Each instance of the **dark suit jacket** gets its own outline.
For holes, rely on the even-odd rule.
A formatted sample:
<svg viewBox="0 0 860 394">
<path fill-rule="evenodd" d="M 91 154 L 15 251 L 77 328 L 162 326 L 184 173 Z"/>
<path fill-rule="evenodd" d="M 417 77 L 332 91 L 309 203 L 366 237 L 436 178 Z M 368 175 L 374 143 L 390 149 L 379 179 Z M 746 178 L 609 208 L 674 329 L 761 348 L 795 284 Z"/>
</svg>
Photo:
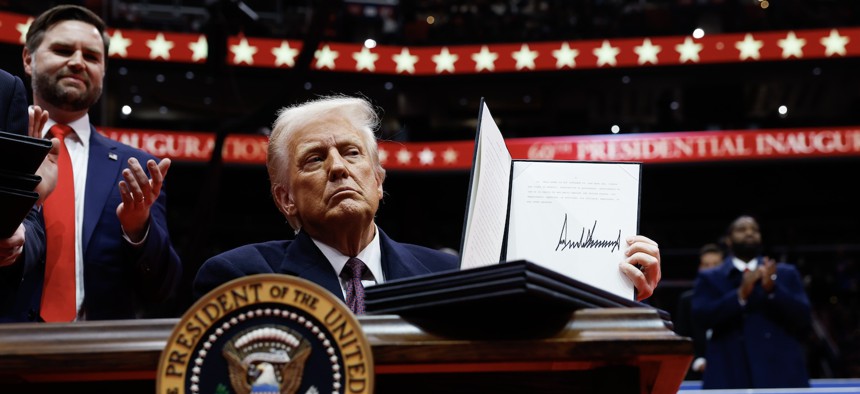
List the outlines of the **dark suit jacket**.
<svg viewBox="0 0 860 394">
<path fill-rule="evenodd" d="M 198 299 L 222 284 L 238 278 L 253 274 L 274 273 L 293 275 L 316 283 L 343 300 L 343 295 L 338 276 L 326 258 L 305 232 L 299 232 L 294 241 L 273 241 L 246 245 L 224 252 L 209 259 L 200 267 L 193 284 L 194 298 Z M 456 256 L 421 246 L 394 242 L 379 228 L 382 265 L 382 269 L 387 281 L 458 269 L 460 261 Z"/>
<path fill-rule="evenodd" d="M 4 131 L 12 133 L 26 134 L 28 125 L 28 104 L 27 93 L 22 80 L 18 77 L 0 69 L 0 131 Z"/>
<path fill-rule="evenodd" d="M 116 210 L 121 201 L 118 184 L 122 177 L 122 170 L 127 167 L 127 159 L 134 156 L 142 163 L 155 158 L 150 154 L 102 136 L 91 126 L 85 206 L 82 230 L 84 285 L 84 308 L 87 320 L 133 319 L 146 314 L 148 307 L 155 307 L 175 295 L 181 276 L 181 262 L 171 243 L 166 220 L 166 194 L 164 189 L 151 208 L 149 230 L 145 243 L 139 248 L 131 246 L 123 237 Z M 44 256 L 44 241 L 37 250 L 26 250 L 20 277 L 11 278 L 13 283 L 19 283 L 12 295 L 0 293 L 0 321 L 35 321 L 39 315 L 45 263 Z M 27 246 L 31 244 L 28 233 Z"/>
<path fill-rule="evenodd" d="M 805 336 L 811 326 L 811 307 L 798 271 L 791 265 L 780 262 L 777 266 L 777 278 L 773 292 L 768 295 L 758 283 L 744 307 L 739 304 L 737 293 L 742 274 L 733 266 L 730 255 L 721 266 L 700 272 L 697 277 L 692 304 L 692 315 L 713 331 L 706 350 L 707 365 L 703 377 L 703 389 L 809 387 L 804 345 Z"/>
</svg>

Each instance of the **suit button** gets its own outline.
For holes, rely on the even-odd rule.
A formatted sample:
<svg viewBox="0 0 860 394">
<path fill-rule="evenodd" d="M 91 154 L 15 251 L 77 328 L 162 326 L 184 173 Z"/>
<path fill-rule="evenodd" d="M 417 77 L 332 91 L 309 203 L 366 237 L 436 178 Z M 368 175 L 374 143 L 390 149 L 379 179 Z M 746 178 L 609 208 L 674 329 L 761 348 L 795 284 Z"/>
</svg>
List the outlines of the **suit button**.
<svg viewBox="0 0 860 394">
<path fill-rule="evenodd" d="M 772 335 L 770 332 L 766 332 L 764 336 L 765 338 L 766 339 L 770 339 Z"/>
<path fill-rule="evenodd" d="M 36 316 L 36 312 L 34 309 L 30 309 L 27 314 L 27 319 L 31 321 L 35 321 Z"/>
</svg>

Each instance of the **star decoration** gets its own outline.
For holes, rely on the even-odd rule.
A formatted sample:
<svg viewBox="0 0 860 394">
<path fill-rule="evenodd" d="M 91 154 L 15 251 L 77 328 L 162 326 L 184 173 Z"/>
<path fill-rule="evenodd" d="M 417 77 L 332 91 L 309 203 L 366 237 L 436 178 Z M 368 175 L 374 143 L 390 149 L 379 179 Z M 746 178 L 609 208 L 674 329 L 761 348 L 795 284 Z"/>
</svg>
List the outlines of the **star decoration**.
<svg viewBox="0 0 860 394">
<path fill-rule="evenodd" d="M 418 60 L 418 56 L 411 55 L 408 48 L 403 48 L 400 53 L 392 56 L 392 58 L 396 64 L 396 68 L 395 72 L 398 73 L 407 72 L 411 74 L 415 73 L 415 64 Z"/>
<path fill-rule="evenodd" d="M 557 60 L 556 64 L 556 68 L 560 69 L 566 66 L 572 68 L 576 67 L 575 58 L 579 55 L 579 51 L 576 49 L 571 49 L 568 43 L 564 42 L 558 50 L 553 50 L 552 53 Z"/>
<path fill-rule="evenodd" d="M 760 52 L 759 52 L 763 45 L 763 41 L 759 40 L 755 40 L 751 34 L 747 33 L 745 36 L 743 41 L 736 42 L 735 46 L 740 52 L 739 59 L 743 60 L 751 58 L 754 59 L 760 59 Z"/>
<path fill-rule="evenodd" d="M 620 52 L 620 48 L 611 46 L 608 40 L 604 40 L 601 47 L 593 49 L 593 53 L 597 58 L 597 66 L 607 65 L 614 66 L 617 64 L 616 57 Z"/>
<path fill-rule="evenodd" d="M 388 151 L 380 147 L 379 149 L 378 147 L 378 154 L 379 162 L 383 164 L 387 162 L 388 156 Z"/>
<path fill-rule="evenodd" d="M 657 55 L 661 50 L 661 46 L 654 46 L 649 38 L 645 38 L 642 45 L 634 47 L 634 51 L 638 56 L 638 64 L 643 65 L 649 62 L 656 65 L 658 62 Z"/>
<path fill-rule="evenodd" d="M 282 41 L 280 46 L 271 49 L 272 54 L 275 56 L 275 66 L 281 66 L 285 65 L 289 67 L 295 67 L 295 59 L 299 52 L 296 48 L 291 48 L 287 41 Z"/>
<path fill-rule="evenodd" d="M 432 165 L 434 161 L 435 157 L 435 153 L 431 150 L 429 148 L 425 147 L 424 149 L 420 151 L 418 155 L 419 157 L 419 161 L 421 165 Z"/>
<path fill-rule="evenodd" d="M 456 162 L 457 158 L 457 153 L 453 148 L 449 147 L 443 153 L 443 159 L 446 164 L 452 164 Z"/>
<path fill-rule="evenodd" d="M 472 60 L 476 63 L 476 72 L 483 70 L 494 71 L 494 63 L 497 58 L 498 60 L 498 53 L 490 52 L 487 46 L 482 46 L 480 52 L 471 55 Z"/>
<path fill-rule="evenodd" d="M 845 36 L 841 36 L 836 29 L 831 29 L 829 36 L 822 38 L 820 41 L 823 46 L 825 46 L 825 56 L 829 57 L 837 54 L 842 56 L 846 56 L 846 46 L 849 41 L 849 37 Z"/>
<path fill-rule="evenodd" d="M 155 40 L 147 40 L 147 45 L 150 49 L 149 59 L 155 59 L 161 57 L 166 60 L 170 60 L 170 51 L 174 46 L 174 42 L 165 40 L 163 33 L 158 33 Z"/>
<path fill-rule="evenodd" d="M 322 49 L 316 50 L 314 56 L 316 60 L 316 68 L 321 69 L 327 67 L 332 70 L 335 68 L 335 60 L 340 54 L 336 51 L 332 51 L 328 45 L 324 45 Z"/>
<path fill-rule="evenodd" d="M 440 74 L 445 71 L 452 73 L 455 71 L 454 65 L 460 56 L 450 53 L 447 47 L 443 47 L 440 53 L 432 56 L 431 58 L 434 63 L 436 63 L 436 73 Z"/>
<path fill-rule="evenodd" d="M 700 61 L 699 54 L 703 49 L 703 45 L 699 43 L 695 43 L 691 37 L 686 37 L 683 43 L 675 46 L 675 50 L 679 53 L 679 63 L 683 63 L 689 61 L 696 63 Z"/>
<path fill-rule="evenodd" d="M 192 61 L 198 62 L 196 61 L 206 60 L 208 57 L 208 41 L 204 35 L 200 35 L 197 41 L 188 44 L 189 49 L 192 51 Z"/>
<path fill-rule="evenodd" d="M 246 63 L 249 65 L 253 65 L 254 62 L 253 57 L 258 51 L 257 47 L 249 45 L 247 39 L 243 37 L 238 45 L 230 45 L 230 51 L 234 54 L 233 63 L 237 65 L 242 63 Z"/>
<path fill-rule="evenodd" d="M 124 58 L 127 57 L 127 49 L 131 44 L 131 40 L 122 36 L 121 30 L 115 30 L 113 34 L 110 37 L 109 51 L 108 56 L 117 55 Z"/>
<path fill-rule="evenodd" d="M 371 72 L 375 71 L 375 61 L 378 61 L 379 55 L 371 52 L 368 47 L 362 47 L 362 51 L 352 54 L 353 59 L 356 61 L 356 71 L 361 71 L 362 69 L 366 69 Z"/>
<path fill-rule="evenodd" d="M 34 20 L 34 19 L 35 18 L 29 17 L 25 23 L 21 23 L 17 24 L 16 28 L 17 30 L 20 34 L 19 42 L 23 45 L 26 41 L 26 35 L 28 31 L 30 26 Z"/>
<path fill-rule="evenodd" d="M 412 155 L 409 151 L 404 148 L 403 148 L 397 152 L 397 159 L 399 163 L 404 164 L 409 164 Z"/>
<path fill-rule="evenodd" d="M 793 31 L 789 31 L 785 39 L 779 39 L 777 45 L 783 49 L 782 53 L 782 57 L 786 59 L 792 56 L 799 58 L 803 57 L 802 49 L 806 44 L 806 39 L 798 39 Z"/>
<path fill-rule="evenodd" d="M 516 70 L 529 69 L 535 69 L 535 60 L 538 56 L 538 52 L 530 50 L 527 44 L 523 44 L 520 49 L 520 50 L 512 53 L 512 57 L 516 60 Z"/>
</svg>

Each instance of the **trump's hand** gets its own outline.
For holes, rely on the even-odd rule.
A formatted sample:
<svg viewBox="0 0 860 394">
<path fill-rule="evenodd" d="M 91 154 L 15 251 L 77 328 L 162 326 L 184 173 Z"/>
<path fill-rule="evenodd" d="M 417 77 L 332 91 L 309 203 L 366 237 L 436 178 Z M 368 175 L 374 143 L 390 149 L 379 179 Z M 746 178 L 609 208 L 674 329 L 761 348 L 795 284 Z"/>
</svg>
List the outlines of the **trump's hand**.
<svg viewBox="0 0 860 394">
<path fill-rule="evenodd" d="M 641 235 L 637 235 L 626 239 L 628 246 L 625 252 L 625 259 L 620 266 L 621 271 L 630 279 L 637 290 L 637 301 L 650 297 L 661 279 L 660 255 L 659 251 L 658 244 L 649 238 Z"/>
<path fill-rule="evenodd" d="M 140 242 L 146 233 L 152 205 L 160 195 L 163 183 L 171 163 L 170 159 L 166 158 L 157 163 L 153 160 L 148 160 L 147 165 L 151 178 L 149 178 L 136 158 L 130 158 L 128 161 L 129 167 L 123 170 L 123 180 L 119 182 L 119 187 L 122 201 L 117 208 L 117 216 L 126 235 L 134 242 Z"/>
</svg>

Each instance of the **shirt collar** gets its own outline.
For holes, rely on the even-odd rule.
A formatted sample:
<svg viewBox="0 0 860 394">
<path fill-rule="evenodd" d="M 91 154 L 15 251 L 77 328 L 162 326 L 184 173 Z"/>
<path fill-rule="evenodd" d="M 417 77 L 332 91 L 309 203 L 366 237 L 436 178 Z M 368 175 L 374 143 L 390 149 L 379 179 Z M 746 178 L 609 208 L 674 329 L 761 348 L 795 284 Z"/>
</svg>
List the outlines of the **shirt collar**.
<svg viewBox="0 0 860 394">
<path fill-rule="evenodd" d="M 748 262 L 744 262 L 744 261 L 736 257 L 732 257 L 732 263 L 739 271 L 743 272 L 747 269 L 751 271 L 757 269 L 757 259 L 755 258 Z"/>
<path fill-rule="evenodd" d="M 374 228 L 375 232 L 372 241 L 361 251 L 355 256 L 365 263 L 377 284 L 383 283 L 384 277 L 381 266 L 381 251 L 379 235 L 379 231 L 374 223 Z M 321 251 L 332 266 L 336 273 L 340 274 L 350 256 L 344 255 L 334 248 L 315 239 L 311 238 L 314 243 Z"/>
<path fill-rule="evenodd" d="M 78 140 L 85 148 L 88 147 L 91 131 L 88 114 L 85 115 L 67 124 L 69 126 L 73 129 Z M 58 123 L 53 119 L 49 118 L 42 131 L 42 137 L 44 138 L 52 126 Z"/>
</svg>

